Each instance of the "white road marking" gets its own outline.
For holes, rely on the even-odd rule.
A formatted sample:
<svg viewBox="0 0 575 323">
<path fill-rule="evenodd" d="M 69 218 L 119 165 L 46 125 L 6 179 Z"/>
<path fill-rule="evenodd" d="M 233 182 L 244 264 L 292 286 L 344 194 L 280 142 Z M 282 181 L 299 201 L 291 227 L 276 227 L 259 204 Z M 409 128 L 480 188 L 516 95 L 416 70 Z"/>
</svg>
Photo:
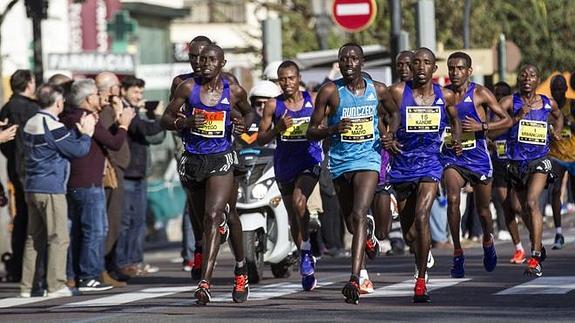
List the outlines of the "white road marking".
<svg viewBox="0 0 575 323">
<path fill-rule="evenodd" d="M 104 307 L 115 306 L 147 299 L 163 297 L 178 293 L 187 292 L 195 290 L 195 287 L 189 286 L 184 286 L 182 287 L 171 287 L 149 288 L 135 292 L 123 293 L 89 300 L 65 304 L 58 306 L 58 308 L 81 307 Z"/>
<path fill-rule="evenodd" d="M 575 276 L 557 276 L 555 277 L 540 277 L 528 282 L 506 289 L 495 294 L 496 295 L 519 295 L 517 294 L 525 295 L 548 294 L 565 294 L 575 289 Z"/>
<path fill-rule="evenodd" d="M 413 296 L 415 283 L 413 279 L 409 279 L 400 283 L 389 285 L 384 287 L 378 288 L 371 294 L 362 295 L 361 297 L 409 297 Z M 448 279 L 440 278 L 431 278 L 427 286 L 428 292 L 429 292 L 443 288 L 450 287 L 458 284 L 472 279 L 467 278 L 459 279 L 446 278 Z"/>
<path fill-rule="evenodd" d="M 0 299 L 0 308 L 7 308 L 35 303 L 52 299 L 53 298 L 41 297 L 22 298 L 18 297 L 10 297 L 12 298 L 8 298 Z"/>
</svg>

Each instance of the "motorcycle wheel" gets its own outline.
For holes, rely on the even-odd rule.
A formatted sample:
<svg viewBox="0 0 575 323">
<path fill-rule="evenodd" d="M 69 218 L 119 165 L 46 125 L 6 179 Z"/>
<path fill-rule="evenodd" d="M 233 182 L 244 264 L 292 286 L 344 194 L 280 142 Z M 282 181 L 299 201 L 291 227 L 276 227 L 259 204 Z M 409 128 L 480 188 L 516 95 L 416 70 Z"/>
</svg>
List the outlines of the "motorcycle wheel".
<svg viewBox="0 0 575 323">
<path fill-rule="evenodd" d="M 248 277 L 249 283 L 254 284 L 258 284 L 263 277 L 264 261 L 263 235 L 262 231 L 244 231 L 243 234 L 244 251 L 248 272 Z"/>
<path fill-rule="evenodd" d="M 290 271 L 291 265 L 291 261 L 287 258 L 276 264 L 271 264 L 271 269 L 272 273 L 275 278 L 287 278 L 290 276 L 291 270 Z"/>
</svg>

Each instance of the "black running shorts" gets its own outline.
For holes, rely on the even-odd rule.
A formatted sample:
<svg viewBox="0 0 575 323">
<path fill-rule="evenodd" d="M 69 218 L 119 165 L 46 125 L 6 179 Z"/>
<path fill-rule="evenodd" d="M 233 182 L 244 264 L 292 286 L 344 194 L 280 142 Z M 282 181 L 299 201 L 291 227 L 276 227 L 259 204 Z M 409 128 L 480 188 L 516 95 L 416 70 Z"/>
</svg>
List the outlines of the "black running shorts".
<svg viewBox="0 0 575 323">
<path fill-rule="evenodd" d="M 295 177 L 292 181 L 286 182 L 278 182 L 278 187 L 282 195 L 287 196 L 292 195 L 295 188 L 295 183 L 297 179 L 301 176 L 310 176 L 318 182 L 320 177 L 321 171 L 321 165 L 314 165 L 313 167 L 304 170 Z"/>
<path fill-rule="evenodd" d="M 446 170 L 450 168 L 456 170 L 465 181 L 466 185 L 467 184 L 469 183 L 472 187 L 478 184 L 482 184 L 485 185 L 489 183 L 492 179 L 493 178 L 488 178 L 486 177 L 482 178 L 482 175 L 473 172 L 465 168 L 455 165 L 449 165 L 444 169 Z"/>
<path fill-rule="evenodd" d="M 182 155 L 179 165 L 179 171 L 180 179 L 183 185 L 191 190 L 202 188 L 206 181 L 209 177 L 225 175 L 234 170 L 234 165 L 238 164 L 236 154 L 232 151 L 222 153 L 201 155 L 199 154 L 191 154 L 187 152 Z"/>
<path fill-rule="evenodd" d="M 542 157 L 531 161 L 510 161 L 508 167 L 508 173 L 512 186 L 517 189 L 522 189 L 526 188 L 528 182 L 532 175 L 536 173 L 540 173 L 547 174 L 547 183 L 549 184 L 556 177 L 554 173 L 552 168 L 552 164 L 550 159 L 546 157 Z"/>
</svg>

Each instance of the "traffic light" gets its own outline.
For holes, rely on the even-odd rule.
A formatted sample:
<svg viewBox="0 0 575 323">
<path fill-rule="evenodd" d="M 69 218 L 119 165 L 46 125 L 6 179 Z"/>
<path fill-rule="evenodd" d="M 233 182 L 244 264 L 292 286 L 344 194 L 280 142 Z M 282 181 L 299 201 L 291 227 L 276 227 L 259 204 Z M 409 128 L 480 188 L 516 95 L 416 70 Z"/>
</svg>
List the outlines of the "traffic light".
<svg viewBox="0 0 575 323">
<path fill-rule="evenodd" d="M 48 0 L 25 0 L 26 11 L 29 18 L 46 19 L 47 19 L 48 7 Z"/>
</svg>

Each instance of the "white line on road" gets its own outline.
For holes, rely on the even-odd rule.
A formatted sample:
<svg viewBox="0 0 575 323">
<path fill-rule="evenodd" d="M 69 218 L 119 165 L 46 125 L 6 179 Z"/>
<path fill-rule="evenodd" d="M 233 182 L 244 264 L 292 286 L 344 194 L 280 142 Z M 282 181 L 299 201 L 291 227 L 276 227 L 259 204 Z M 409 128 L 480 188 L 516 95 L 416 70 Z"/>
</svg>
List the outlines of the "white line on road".
<svg viewBox="0 0 575 323">
<path fill-rule="evenodd" d="M 410 279 L 399 283 L 391 285 L 376 289 L 374 293 L 365 295 L 361 297 L 402 297 L 413 296 L 414 288 L 414 279 Z M 469 278 L 457 279 L 447 278 L 449 279 L 436 278 L 430 279 L 427 285 L 428 291 L 432 291 L 447 287 L 450 287 L 458 284 L 462 282 L 469 281 Z"/>
<path fill-rule="evenodd" d="M 497 293 L 494 295 L 515 295 L 520 294 L 525 295 L 548 294 L 565 294 L 575 289 L 575 276 L 557 276 L 555 277 L 540 277 L 520 285 L 515 286 Z"/>
<path fill-rule="evenodd" d="M 249 300 L 252 301 L 261 300 L 265 300 L 288 295 L 303 291 L 301 284 L 289 283 L 277 283 L 279 284 L 265 285 L 267 286 L 250 287 L 250 293 Z M 230 292 L 229 295 L 222 297 L 218 297 L 212 298 L 212 302 L 228 302 L 232 301 Z M 330 281 L 328 282 L 318 282 L 316 288 L 328 286 L 335 283 Z"/>
<path fill-rule="evenodd" d="M 11 298 L 5 298 L 0 300 L 0 308 L 7 308 L 35 303 L 52 299 L 53 298 L 41 297 L 22 298 L 18 297 L 13 297 Z"/>
<path fill-rule="evenodd" d="M 150 288 L 135 292 L 125 293 L 78 302 L 65 304 L 57 307 L 58 308 L 83 307 L 102 307 L 115 306 L 147 299 L 163 297 L 178 293 L 193 291 L 196 287 L 186 286 L 182 287 L 170 287 Z"/>
</svg>

